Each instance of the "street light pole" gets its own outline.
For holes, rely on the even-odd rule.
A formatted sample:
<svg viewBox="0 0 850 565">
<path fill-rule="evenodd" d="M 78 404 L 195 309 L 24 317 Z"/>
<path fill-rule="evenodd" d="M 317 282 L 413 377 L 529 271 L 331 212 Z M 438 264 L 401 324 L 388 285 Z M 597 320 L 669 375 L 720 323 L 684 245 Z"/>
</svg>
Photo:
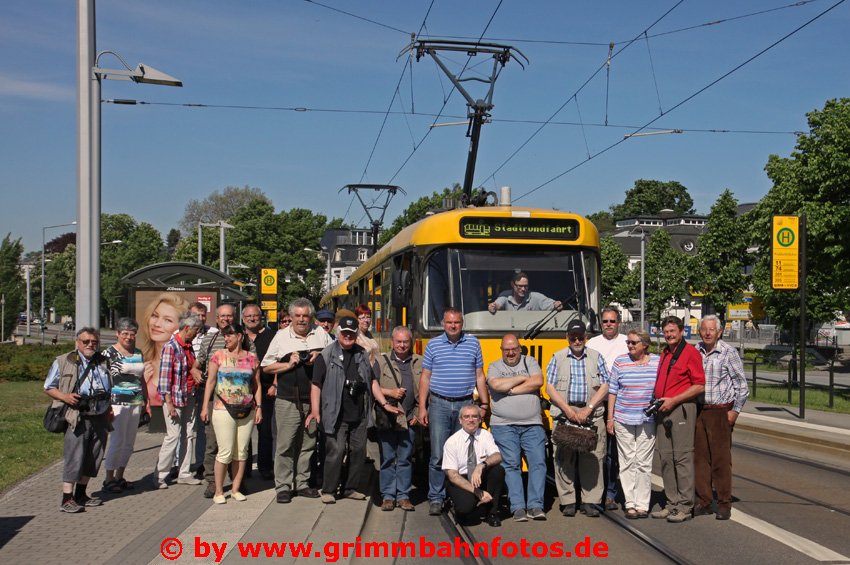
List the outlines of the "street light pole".
<svg viewBox="0 0 850 565">
<path fill-rule="evenodd" d="M 6 302 L 5 297 L 5 293 L 0 296 L 0 343 L 5 342 L 5 304 Z"/>
<path fill-rule="evenodd" d="M 33 265 L 29 264 L 25 264 L 23 267 L 25 271 L 26 286 L 27 292 L 26 310 L 27 316 L 26 331 L 26 335 L 29 337 L 31 334 L 31 272 Z"/>
<path fill-rule="evenodd" d="M 329 292 L 331 288 L 331 274 L 330 270 L 331 265 L 330 256 L 329 250 L 325 250 L 328 248 L 322 247 L 322 250 L 316 250 L 305 246 L 304 251 L 316 253 L 322 255 L 323 253 L 326 257 L 326 267 L 325 280 L 326 288 L 325 290 Z"/>
<path fill-rule="evenodd" d="M 198 263 L 202 265 L 202 226 L 209 227 L 220 227 L 220 270 L 224 272 L 226 269 L 225 236 L 225 230 L 236 227 L 222 220 L 215 223 L 210 223 L 198 222 Z"/>
<path fill-rule="evenodd" d="M 646 332 L 645 313 L 645 244 L 646 234 L 644 230 L 641 230 L 641 245 L 640 249 L 641 255 L 641 286 L 640 290 L 641 310 L 641 330 Z"/>
<path fill-rule="evenodd" d="M 78 41 L 77 46 L 78 109 L 78 194 L 77 207 L 78 227 L 76 269 L 76 306 L 75 310 L 77 327 L 99 327 L 100 317 L 100 268 L 101 160 L 101 80 L 106 78 L 172 86 L 182 86 L 182 81 L 140 63 L 135 69 L 130 69 L 118 55 L 109 51 L 122 62 L 127 70 L 99 69 L 96 54 L 95 11 L 94 0 L 77 0 Z"/>
</svg>

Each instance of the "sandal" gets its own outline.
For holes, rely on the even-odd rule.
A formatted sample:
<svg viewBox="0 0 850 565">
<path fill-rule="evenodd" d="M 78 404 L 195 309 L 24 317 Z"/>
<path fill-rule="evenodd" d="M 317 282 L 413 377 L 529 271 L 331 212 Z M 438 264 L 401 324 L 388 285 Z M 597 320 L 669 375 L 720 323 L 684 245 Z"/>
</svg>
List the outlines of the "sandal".
<svg viewBox="0 0 850 565">
<path fill-rule="evenodd" d="M 123 478 L 122 478 L 117 481 L 121 488 L 123 489 L 130 490 L 134 489 L 134 483 L 128 481 Z"/>
<path fill-rule="evenodd" d="M 105 480 L 103 483 L 103 490 L 104 490 L 110 493 L 121 493 L 123 489 L 118 480 L 111 479 L 113 480 Z"/>
<path fill-rule="evenodd" d="M 640 510 L 636 512 L 636 518 L 640 519 L 644 519 L 649 517 L 649 515 L 648 511 L 644 510 Z"/>
<path fill-rule="evenodd" d="M 630 519 L 638 519 L 639 515 L 639 512 L 634 508 L 628 508 L 624 514 L 625 518 Z"/>
</svg>

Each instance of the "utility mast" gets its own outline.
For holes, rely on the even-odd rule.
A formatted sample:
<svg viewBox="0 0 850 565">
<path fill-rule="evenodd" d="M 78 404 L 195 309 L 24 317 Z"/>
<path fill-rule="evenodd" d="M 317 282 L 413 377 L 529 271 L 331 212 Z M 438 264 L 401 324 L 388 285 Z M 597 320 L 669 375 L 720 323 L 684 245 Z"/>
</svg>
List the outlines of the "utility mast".
<svg viewBox="0 0 850 565">
<path fill-rule="evenodd" d="M 353 192 L 356 195 L 369 219 L 371 224 L 373 241 L 373 254 L 378 250 L 378 235 L 383 222 L 386 210 L 393 197 L 398 191 L 406 195 L 405 191 L 399 187 L 394 185 L 370 184 L 348 184 L 339 191 L 347 190 L 349 194 Z M 380 194 L 375 199 L 372 204 L 367 205 L 360 195 L 360 190 L 373 190 L 385 193 L 385 199 L 382 204 L 377 204 Z M 373 216 L 373 212 L 380 210 L 380 217 Z"/>
<path fill-rule="evenodd" d="M 490 112 L 494 106 L 492 102 L 495 82 L 505 64 L 513 57 L 523 69 L 529 61 L 521 52 L 511 46 L 488 43 L 441 40 L 415 40 L 400 53 L 401 55 L 415 50 L 417 62 L 425 54 L 432 57 L 436 63 L 467 101 L 469 124 L 466 135 L 471 138 L 463 187 L 463 199 L 467 204 L 471 201 L 473 180 L 480 136 L 481 125 L 490 117 Z M 438 51 L 464 52 L 470 57 L 480 54 L 491 55 L 494 60 L 490 78 L 471 77 L 465 78 L 453 74 L 438 55 Z M 474 99 L 464 87 L 463 82 L 476 81 L 490 85 L 483 99 Z"/>
</svg>

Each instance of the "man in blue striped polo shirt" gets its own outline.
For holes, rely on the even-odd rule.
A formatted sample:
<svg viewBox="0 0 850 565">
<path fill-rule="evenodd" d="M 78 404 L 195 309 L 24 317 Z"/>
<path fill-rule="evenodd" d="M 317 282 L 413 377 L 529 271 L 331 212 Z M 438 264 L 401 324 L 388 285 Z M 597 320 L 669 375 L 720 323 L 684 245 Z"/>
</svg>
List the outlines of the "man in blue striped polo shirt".
<svg viewBox="0 0 850 565">
<path fill-rule="evenodd" d="M 431 451 L 429 466 L 429 515 L 440 515 L 445 497 L 445 475 L 442 469 L 442 451 L 447 439 L 460 428 L 459 418 L 461 407 L 472 403 L 473 391 L 477 388 L 482 410 L 489 408 L 489 397 L 483 369 L 483 357 L 478 339 L 463 332 L 463 313 L 455 308 L 449 308 L 444 311 L 443 322 L 445 333 L 429 341 L 424 353 L 419 391 L 419 421 L 429 428 Z"/>
</svg>

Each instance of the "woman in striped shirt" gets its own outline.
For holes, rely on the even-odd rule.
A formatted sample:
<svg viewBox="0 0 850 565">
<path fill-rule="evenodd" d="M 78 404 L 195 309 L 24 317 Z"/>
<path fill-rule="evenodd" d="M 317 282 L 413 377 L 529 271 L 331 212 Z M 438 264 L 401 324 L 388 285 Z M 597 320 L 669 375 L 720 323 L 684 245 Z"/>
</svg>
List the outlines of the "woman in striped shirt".
<svg viewBox="0 0 850 565">
<path fill-rule="evenodd" d="M 620 479 L 625 499 L 625 517 L 630 519 L 647 518 L 651 492 L 651 473 L 653 453 L 655 444 L 655 430 L 654 417 L 645 415 L 644 411 L 652 401 L 659 359 L 658 355 L 649 353 L 650 337 L 645 331 L 633 330 L 628 332 L 626 343 L 629 353 L 616 358 L 609 379 L 609 391 L 607 425 L 607 432 L 616 436 L 620 466 Z"/>
</svg>

